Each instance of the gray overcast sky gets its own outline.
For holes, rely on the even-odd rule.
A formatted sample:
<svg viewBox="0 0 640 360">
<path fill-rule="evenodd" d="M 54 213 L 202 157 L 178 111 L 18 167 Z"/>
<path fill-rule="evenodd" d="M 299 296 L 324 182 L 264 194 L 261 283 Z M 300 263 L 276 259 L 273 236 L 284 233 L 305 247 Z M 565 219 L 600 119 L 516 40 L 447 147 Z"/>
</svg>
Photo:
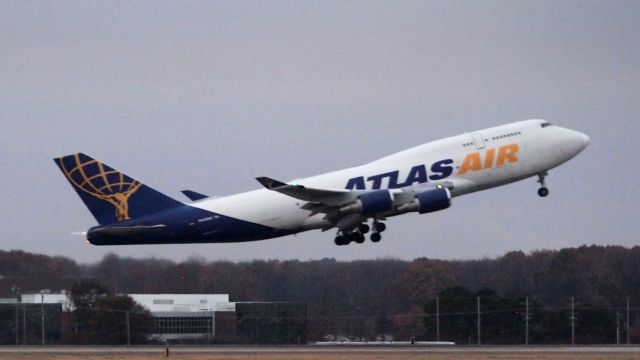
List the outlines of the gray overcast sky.
<svg viewBox="0 0 640 360">
<path fill-rule="evenodd" d="M 124 256 L 182 259 L 196 255 L 211 259 L 365 259 L 387 257 L 410 259 L 421 256 L 451 259 L 496 256 L 510 250 L 554 249 L 585 244 L 638 245 L 640 94 L 640 1 L 623 1 L 341 2 L 324 1 L 228 2 L 1 1 L 0 6 L 0 144 L 2 211 L 0 248 L 69 256 L 82 262 L 95 261 L 111 251 Z M 227 195 L 260 187 L 253 177 L 264 175 L 286 180 L 308 176 L 358 164 L 441 137 L 528 118 L 544 118 L 591 135 L 591 145 L 575 159 L 550 173 L 550 197 L 538 198 L 534 179 L 455 199 L 452 209 L 430 215 L 408 215 L 391 219 L 382 243 L 338 247 L 333 244 L 333 233 L 310 232 L 274 240 L 235 244 L 93 247 L 71 232 L 85 230 L 96 223 L 51 159 L 81 150 L 176 198 L 183 199 L 179 191 L 187 188 L 213 195 Z"/>
</svg>

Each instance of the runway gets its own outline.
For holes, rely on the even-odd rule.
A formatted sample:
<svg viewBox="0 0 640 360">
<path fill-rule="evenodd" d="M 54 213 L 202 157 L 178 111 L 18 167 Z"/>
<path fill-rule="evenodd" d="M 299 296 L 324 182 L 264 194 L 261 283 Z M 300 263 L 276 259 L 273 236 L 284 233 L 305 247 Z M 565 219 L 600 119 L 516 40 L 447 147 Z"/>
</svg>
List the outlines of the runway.
<svg viewBox="0 0 640 360">
<path fill-rule="evenodd" d="M 293 354 L 346 354 L 443 354 L 476 355 L 489 354 L 635 354 L 640 355 L 640 346 L 636 345 L 628 346 L 624 345 L 618 346 L 476 346 L 444 346 L 386 345 L 378 346 L 374 345 L 352 346 L 348 345 L 324 346 L 310 345 L 306 346 L 169 346 L 170 354 L 235 354 L 239 355 L 246 354 Z M 165 346 L 64 346 L 0 346 L 0 354 L 46 354 L 91 355 L 138 354 L 165 354 Z"/>
</svg>

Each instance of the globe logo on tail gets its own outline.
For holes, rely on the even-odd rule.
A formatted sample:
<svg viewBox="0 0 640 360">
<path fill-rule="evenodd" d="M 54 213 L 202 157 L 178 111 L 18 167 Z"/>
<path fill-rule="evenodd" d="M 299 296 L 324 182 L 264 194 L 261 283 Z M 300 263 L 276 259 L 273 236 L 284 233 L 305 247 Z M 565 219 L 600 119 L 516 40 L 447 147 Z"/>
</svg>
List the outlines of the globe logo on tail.
<svg viewBox="0 0 640 360">
<path fill-rule="evenodd" d="M 99 161 L 89 157 L 81 156 L 84 154 L 76 154 L 65 158 L 56 159 L 60 167 L 70 182 L 78 189 L 98 199 L 103 200 L 111 204 L 115 207 L 115 216 L 118 221 L 129 220 L 129 199 L 143 184 L 135 180 L 120 172 L 105 165 Z"/>
</svg>

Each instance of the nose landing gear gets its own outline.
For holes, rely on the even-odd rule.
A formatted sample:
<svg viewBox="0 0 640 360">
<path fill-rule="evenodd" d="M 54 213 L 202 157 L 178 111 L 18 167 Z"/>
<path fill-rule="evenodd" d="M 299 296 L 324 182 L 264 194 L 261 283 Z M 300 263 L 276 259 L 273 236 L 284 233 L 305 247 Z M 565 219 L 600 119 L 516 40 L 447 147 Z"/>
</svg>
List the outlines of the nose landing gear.
<svg viewBox="0 0 640 360">
<path fill-rule="evenodd" d="M 540 197 L 546 197 L 549 193 L 549 191 L 547 187 L 546 188 L 545 178 L 548 174 L 546 171 L 545 172 L 539 173 L 538 176 L 538 181 L 536 182 L 540 183 L 541 187 L 539 188 L 537 192 Z"/>
</svg>

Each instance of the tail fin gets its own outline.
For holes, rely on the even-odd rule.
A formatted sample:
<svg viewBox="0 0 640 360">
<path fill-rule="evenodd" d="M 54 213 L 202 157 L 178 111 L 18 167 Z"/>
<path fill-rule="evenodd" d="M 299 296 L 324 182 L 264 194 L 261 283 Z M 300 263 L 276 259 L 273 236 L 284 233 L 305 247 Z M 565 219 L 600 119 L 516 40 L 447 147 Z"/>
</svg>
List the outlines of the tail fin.
<svg viewBox="0 0 640 360">
<path fill-rule="evenodd" d="M 78 153 L 54 159 L 54 160 L 100 225 L 104 225 L 140 217 L 183 205 L 181 203 L 98 161 L 82 153 Z"/>
</svg>

